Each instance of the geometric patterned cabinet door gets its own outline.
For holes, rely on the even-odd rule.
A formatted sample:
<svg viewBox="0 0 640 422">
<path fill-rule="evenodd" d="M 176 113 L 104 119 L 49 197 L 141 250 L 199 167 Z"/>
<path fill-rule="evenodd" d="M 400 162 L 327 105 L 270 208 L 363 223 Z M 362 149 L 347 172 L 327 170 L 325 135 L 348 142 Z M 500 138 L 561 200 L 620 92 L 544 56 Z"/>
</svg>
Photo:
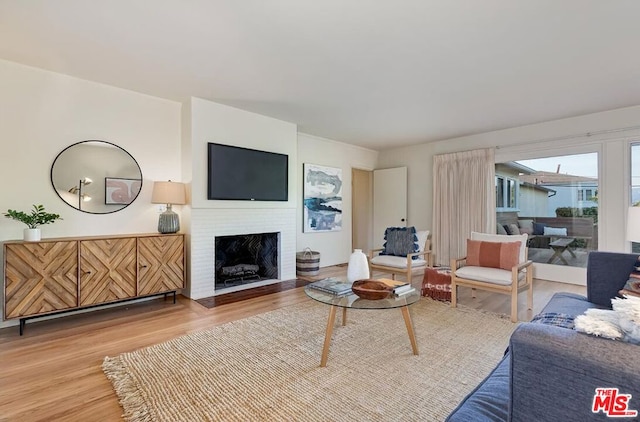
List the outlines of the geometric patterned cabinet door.
<svg viewBox="0 0 640 422">
<path fill-rule="evenodd" d="M 5 275 L 5 319 L 19 318 L 28 315 L 38 315 L 76 307 L 78 290 L 77 278 L 78 272 L 77 264 L 78 248 L 78 241 L 52 241 L 50 242 L 36 242 L 4 245 Z"/>
<path fill-rule="evenodd" d="M 81 240 L 80 245 L 80 306 L 84 306 L 110 302 L 130 298 L 136 296 L 136 238 L 112 238 L 111 239 L 89 240 Z"/>
<path fill-rule="evenodd" d="M 165 292 L 184 288 L 184 273 L 185 269 L 184 254 L 184 239 L 183 235 L 163 235 L 159 236 L 142 237 L 138 238 L 138 295 L 142 296 L 145 295 Z"/>
</svg>

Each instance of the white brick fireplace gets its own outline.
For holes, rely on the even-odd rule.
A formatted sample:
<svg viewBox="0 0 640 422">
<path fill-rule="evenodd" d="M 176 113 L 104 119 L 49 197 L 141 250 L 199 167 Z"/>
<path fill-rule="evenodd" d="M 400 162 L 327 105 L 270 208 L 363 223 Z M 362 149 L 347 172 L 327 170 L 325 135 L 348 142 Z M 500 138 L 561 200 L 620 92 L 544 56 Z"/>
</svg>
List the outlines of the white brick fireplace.
<svg viewBox="0 0 640 422">
<path fill-rule="evenodd" d="M 296 226 L 296 208 L 245 208 L 241 209 L 233 208 L 191 209 L 191 286 L 190 291 L 192 299 L 198 299 L 215 295 L 214 262 L 214 242 L 216 236 L 226 236 L 270 232 L 276 232 L 280 234 L 280 241 L 278 266 L 281 280 L 295 279 Z"/>
</svg>

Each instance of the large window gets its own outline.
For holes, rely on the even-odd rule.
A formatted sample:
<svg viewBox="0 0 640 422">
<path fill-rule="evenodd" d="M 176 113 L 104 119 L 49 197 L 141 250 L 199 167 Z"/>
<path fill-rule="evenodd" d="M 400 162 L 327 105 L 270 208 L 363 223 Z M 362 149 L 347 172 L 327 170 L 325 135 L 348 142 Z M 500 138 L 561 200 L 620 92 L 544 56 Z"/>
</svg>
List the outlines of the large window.
<svg viewBox="0 0 640 422">
<path fill-rule="evenodd" d="M 640 206 L 640 143 L 633 143 L 631 146 L 631 166 L 630 201 L 630 206 Z M 632 253 L 640 253 L 640 243 L 632 242 Z"/>
<path fill-rule="evenodd" d="M 586 267 L 588 251 L 597 249 L 598 197 L 598 153 L 589 153 L 534 159 L 520 160 L 496 164 L 496 205 L 498 232 L 505 231 L 509 234 L 514 234 L 514 225 L 522 232 L 529 234 L 529 259 L 539 263 L 579 267 Z M 635 189 L 638 194 L 636 201 L 640 201 L 640 143 L 637 147 L 638 161 L 637 176 Z"/>
<path fill-rule="evenodd" d="M 640 206 L 640 143 L 635 143 L 631 145 L 631 185 L 630 200 L 632 206 Z"/>
</svg>

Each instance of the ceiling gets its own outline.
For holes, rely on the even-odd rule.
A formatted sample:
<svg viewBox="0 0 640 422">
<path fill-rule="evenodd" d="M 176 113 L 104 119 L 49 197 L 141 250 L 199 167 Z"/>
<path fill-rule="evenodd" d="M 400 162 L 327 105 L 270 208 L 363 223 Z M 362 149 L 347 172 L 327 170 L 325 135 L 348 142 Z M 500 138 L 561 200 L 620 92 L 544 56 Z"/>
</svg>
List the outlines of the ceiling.
<svg viewBox="0 0 640 422">
<path fill-rule="evenodd" d="M 0 0 L 0 58 L 181 102 L 194 96 L 295 123 L 301 132 L 378 150 L 440 140 L 640 104 L 640 34 L 638 27 L 640 0 L 259 0 Z"/>
</svg>

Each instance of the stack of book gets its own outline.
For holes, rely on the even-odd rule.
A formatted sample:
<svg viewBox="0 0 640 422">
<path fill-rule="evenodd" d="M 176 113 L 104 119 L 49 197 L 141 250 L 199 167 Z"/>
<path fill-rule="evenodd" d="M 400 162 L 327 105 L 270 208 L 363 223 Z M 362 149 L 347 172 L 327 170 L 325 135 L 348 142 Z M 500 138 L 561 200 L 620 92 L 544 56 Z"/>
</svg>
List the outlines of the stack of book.
<svg viewBox="0 0 640 422">
<path fill-rule="evenodd" d="M 308 286 L 311 288 L 339 296 L 349 294 L 352 292 L 351 288 L 353 284 L 336 278 L 330 277 L 314 282 L 310 283 Z"/>
<path fill-rule="evenodd" d="M 392 288 L 393 295 L 398 296 L 403 296 L 410 293 L 415 291 L 415 288 L 410 284 L 406 282 L 402 281 L 395 280 L 383 278 L 378 280 L 383 283 Z"/>
</svg>

